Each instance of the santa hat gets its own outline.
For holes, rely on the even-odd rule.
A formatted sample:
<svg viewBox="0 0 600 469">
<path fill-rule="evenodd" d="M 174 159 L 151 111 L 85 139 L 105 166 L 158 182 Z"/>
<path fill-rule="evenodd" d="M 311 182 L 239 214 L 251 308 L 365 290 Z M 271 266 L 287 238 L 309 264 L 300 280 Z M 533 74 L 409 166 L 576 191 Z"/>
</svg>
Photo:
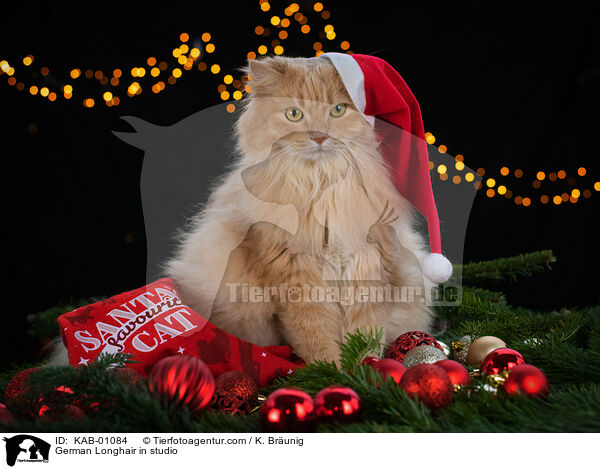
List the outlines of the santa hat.
<svg viewBox="0 0 600 469">
<path fill-rule="evenodd" d="M 439 220 L 431 184 L 428 154 L 420 108 L 414 96 L 398 72 L 389 64 L 380 58 L 361 54 L 325 53 L 320 56 L 329 59 L 338 72 L 353 103 L 371 125 L 381 131 L 385 124 L 377 124 L 375 117 L 404 130 L 394 143 L 386 142 L 381 149 L 384 156 L 392 169 L 392 179 L 400 193 L 425 217 L 427 221 L 431 253 L 422 260 L 423 275 L 435 283 L 442 283 L 449 279 L 452 273 L 452 265 L 446 257 L 441 254 L 441 241 Z"/>
</svg>

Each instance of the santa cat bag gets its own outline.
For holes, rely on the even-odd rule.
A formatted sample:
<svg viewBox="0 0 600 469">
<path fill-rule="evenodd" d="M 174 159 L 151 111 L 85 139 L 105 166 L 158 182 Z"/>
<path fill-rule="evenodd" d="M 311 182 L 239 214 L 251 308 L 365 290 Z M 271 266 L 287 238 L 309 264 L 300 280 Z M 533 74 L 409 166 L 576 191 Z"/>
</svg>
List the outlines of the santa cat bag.
<svg viewBox="0 0 600 469">
<path fill-rule="evenodd" d="M 117 295 L 111 298 L 79 308 L 58 318 L 62 339 L 68 350 L 69 361 L 72 366 L 86 365 L 104 353 L 124 353 L 134 355 L 135 363 L 128 365 L 147 376 L 155 362 L 165 357 L 178 354 L 192 355 L 202 359 L 216 376 L 226 371 L 236 370 L 248 373 L 261 387 L 269 384 L 274 377 L 292 374 L 297 365 L 286 359 L 291 357 L 291 349 L 287 347 L 272 347 L 262 348 L 237 338 L 216 327 L 182 302 L 171 279 L 161 279 L 138 289 Z"/>
</svg>

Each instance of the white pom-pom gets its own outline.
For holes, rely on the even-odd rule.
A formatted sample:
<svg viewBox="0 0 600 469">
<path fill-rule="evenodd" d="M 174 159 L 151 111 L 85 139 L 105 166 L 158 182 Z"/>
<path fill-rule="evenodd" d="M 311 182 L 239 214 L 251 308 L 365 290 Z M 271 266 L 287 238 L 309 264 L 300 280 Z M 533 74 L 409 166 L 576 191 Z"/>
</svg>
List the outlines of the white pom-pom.
<svg viewBox="0 0 600 469">
<path fill-rule="evenodd" d="M 423 260 L 422 267 L 424 276 L 432 282 L 436 284 L 440 284 L 446 281 L 451 277 L 453 268 L 449 260 L 444 255 L 437 253 L 428 254 Z"/>
</svg>

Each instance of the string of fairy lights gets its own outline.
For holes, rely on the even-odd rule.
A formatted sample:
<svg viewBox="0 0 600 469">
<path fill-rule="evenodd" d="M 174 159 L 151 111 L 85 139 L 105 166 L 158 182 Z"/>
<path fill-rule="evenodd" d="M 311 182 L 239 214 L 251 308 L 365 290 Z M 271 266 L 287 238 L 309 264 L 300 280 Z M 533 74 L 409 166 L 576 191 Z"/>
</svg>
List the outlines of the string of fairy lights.
<svg viewBox="0 0 600 469">
<path fill-rule="evenodd" d="M 108 107 L 119 106 L 123 97 L 134 98 L 148 88 L 155 94 L 161 93 L 170 85 L 174 85 L 187 72 L 194 70 L 211 73 L 219 82 L 217 89 L 221 101 L 229 101 L 226 106 L 227 112 L 232 113 L 236 110 L 236 102 L 252 91 L 246 77 L 224 73 L 219 64 L 210 60 L 216 50 L 216 45 L 210 33 L 206 32 L 191 41 L 189 34 L 181 33 L 179 37 L 179 45 L 172 50 L 171 56 L 160 59 L 151 55 L 139 65 L 127 70 L 116 68 L 108 72 L 100 70 L 72 68 L 62 80 L 51 75 L 48 66 L 36 67 L 38 60 L 30 53 L 19 62 L 11 63 L 5 59 L 0 60 L 0 75 L 7 76 L 7 83 L 18 91 L 41 97 L 51 102 L 62 100 L 79 100 L 84 107 L 90 109 L 103 104 Z M 531 183 L 533 195 L 521 195 L 515 193 L 509 188 L 526 177 L 522 169 L 502 166 L 496 174 L 481 168 L 474 171 L 467 167 L 461 154 L 452 157 L 448 155 L 448 161 L 436 165 L 430 161 L 429 169 L 443 181 L 459 184 L 473 184 L 476 190 L 484 190 L 488 198 L 504 197 L 523 207 L 529 207 L 538 203 L 544 205 L 576 204 L 579 200 L 590 198 L 594 192 L 600 192 L 600 181 L 591 182 L 586 168 L 582 166 L 569 175 L 564 168 L 554 172 L 537 171 Z M 264 25 L 258 25 L 253 29 L 259 44 L 245 55 L 249 60 L 269 54 L 284 55 L 286 40 L 293 36 L 310 40 L 315 56 L 319 56 L 327 50 L 353 53 L 348 40 L 340 40 L 331 19 L 331 13 L 322 2 L 312 2 L 312 7 L 302 12 L 298 3 L 292 3 L 276 11 L 268 0 L 259 0 L 259 7 L 266 19 Z M 541 187 L 563 182 L 568 186 L 568 191 L 544 191 Z M 24 80 L 19 80 L 22 71 L 31 73 L 37 83 L 26 85 Z M 100 86 L 100 92 L 90 97 L 88 84 L 83 84 L 84 79 Z M 430 131 L 425 134 L 428 143 L 433 146 L 437 139 Z M 446 145 L 438 145 L 438 151 L 443 154 L 447 153 Z"/>
<path fill-rule="evenodd" d="M 484 190 L 487 198 L 502 197 L 513 200 L 516 205 L 527 207 L 532 206 L 536 200 L 543 205 L 551 204 L 558 205 L 565 203 L 575 204 L 581 199 L 589 199 L 594 192 L 600 192 L 600 181 L 596 181 L 590 184 L 586 168 L 582 166 L 576 170 L 576 174 L 568 175 L 564 169 L 552 172 L 537 171 L 531 185 L 535 192 L 539 192 L 533 196 L 516 195 L 509 188 L 509 177 L 520 181 L 524 176 L 524 170 L 517 168 L 512 170 L 506 166 L 502 166 L 496 175 L 486 173 L 485 168 L 479 168 L 474 172 L 468 169 L 464 161 L 463 155 L 457 154 L 448 162 L 436 165 L 430 160 L 429 165 L 430 171 L 435 171 L 441 181 L 450 181 L 455 184 L 472 183 L 476 190 Z M 555 182 L 565 182 L 569 187 L 567 191 L 548 193 L 541 191 L 543 185 Z M 425 133 L 427 143 L 434 144 L 437 138 L 430 132 Z M 443 154 L 447 152 L 447 147 L 439 144 L 438 151 Z M 587 187 L 583 188 L 581 182 L 582 178 Z M 475 182 L 475 173 L 481 178 Z"/>
<path fill-rule="evenodd" d="M 97 106 L 97 100 L 103 102 L 107 107 L 118 106 L 121 101 L 120 95 L 132 98 L 142 93 L 143 87 L 141 82 L 155 81 L 149 88 L 157 94 L 163 91 L 167 85 L 174 85 L 184 72 L 192 70 L 194 66 L 201 71 L 209 70 L 215 75 L 221 71 L 218 64 L 214 64 L 209 67 L 205 61 L 200 60 L 201 55 L 214 53 L 215 49 L 210 33 L 204 33 L 193 47 L 188 46 L 189 36 L 186 32 L 179 36 L 181 44 L 172 51 L 172 57 L 161 61 L 153 56 L 148 57 L 141 66 L 136 66 L 127 71 L 117 68 L 107 73 L 101 70 L 72 68 L 64 78 L 51 76 L 49 68 L 45 66 L 35 70 L 35 57 L 31 54 L 23 58 L 21 62 L 25 69 L 33 70 L 32 75 L 40 77 L 43 83 L 27 85 L 22 81 L 17 80 L 15 67 L 6 59 L 0 60 L 0 75 L 6 75 L 8 84 L 15 87 L 17 91 L 26 91 L 32 95 L 48 99 L 51 103 L 60 99 L 71 100 L 82 89 L 86 88 L 82 80 L 94 80 L 100 87 L 100 98 L 93 99 L 86 90 L 81 92 L 81 104 L 88 109 Z"/>
</svg>

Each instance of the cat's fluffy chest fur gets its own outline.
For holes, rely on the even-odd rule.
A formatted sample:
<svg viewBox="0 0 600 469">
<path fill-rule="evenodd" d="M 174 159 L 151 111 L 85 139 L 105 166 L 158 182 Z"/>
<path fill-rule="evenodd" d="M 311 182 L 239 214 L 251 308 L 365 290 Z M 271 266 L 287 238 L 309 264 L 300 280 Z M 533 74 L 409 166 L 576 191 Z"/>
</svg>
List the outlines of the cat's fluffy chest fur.
<svg viewBox="0 0 600 469">
<path fill-rule="evenodd" d="M 414 230 L 410 208 L 391 183 L 387 169 L 378 152 L 373 130 L 358 112 L 349 105 L 350 101 L 334 69 L 326 60 L 270 58 L 250 65 L 252 93 L 238 122 L 238 145 L 241 156 L 237 165 L 222 181 L 211 197 L 210 202 L 183 239 L 178 253 L 169 263 L 167 273 L 177 282 L 185 301 L 224 330 L 259 345 L 287 343 L 305 360 L 323 359 L 337 361 L 344 334 L 355 329 L 383 328 L 386 342 L 409 330 L 428 330 L 430 313 L 422 301 L 403 302 L 367 297 L 365 301 L 340 301 L 340 291 L 408 287 L 425 293 L 426 286 L 419 265 L 424 254 L 421 237 Z M 243 301 L 241 289 L 253 287 L 259 301 Z M 327 289 L 339 294 L 323 299 L 321 293 Z M 331 107 L 343 102 L 349 108 L 338 116 L 340 107 Z M 299 297 L 290 295 L 290 289 L 301 293 Z M 296 121 L 297 111 L 304 115 Z"/>
</svg>

